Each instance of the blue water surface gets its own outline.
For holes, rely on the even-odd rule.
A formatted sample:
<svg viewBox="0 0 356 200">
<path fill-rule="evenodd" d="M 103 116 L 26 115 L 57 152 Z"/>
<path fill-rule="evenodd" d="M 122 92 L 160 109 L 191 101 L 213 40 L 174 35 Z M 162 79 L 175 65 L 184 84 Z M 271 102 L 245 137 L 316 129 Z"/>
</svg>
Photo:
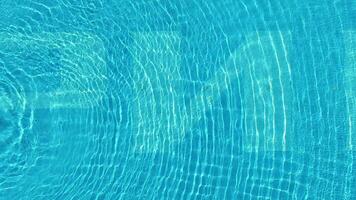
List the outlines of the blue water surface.
<svg viewBox="0 0 356 200">
<path fill-rule="evenodd" d="M 322 199 L 349 200 L 356 199 L 356 3 L 351 0 L 151 0 L 0 0 L 0 200 L 59 200 L 70 199 L 123 200 L 250 199 Z"/>
</svg>

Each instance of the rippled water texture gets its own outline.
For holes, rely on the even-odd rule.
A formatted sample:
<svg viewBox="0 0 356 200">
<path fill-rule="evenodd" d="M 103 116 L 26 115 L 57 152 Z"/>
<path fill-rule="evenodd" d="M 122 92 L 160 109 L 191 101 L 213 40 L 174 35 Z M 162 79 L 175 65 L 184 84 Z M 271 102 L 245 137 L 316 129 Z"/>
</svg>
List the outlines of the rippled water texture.
<svg viewBox="0 0 356 200">
<path fill-rule="evenodd" d="M 349 200 L 356 199 L 356 169 L 355 164 L 356 130 L 356 4 L 351 0 L 289 0 L 77 0 L 0 0 L 0 200 L 60 200 L 71 199 L 122 200 L 251 199 L 322 199 Z"/>
</svg>

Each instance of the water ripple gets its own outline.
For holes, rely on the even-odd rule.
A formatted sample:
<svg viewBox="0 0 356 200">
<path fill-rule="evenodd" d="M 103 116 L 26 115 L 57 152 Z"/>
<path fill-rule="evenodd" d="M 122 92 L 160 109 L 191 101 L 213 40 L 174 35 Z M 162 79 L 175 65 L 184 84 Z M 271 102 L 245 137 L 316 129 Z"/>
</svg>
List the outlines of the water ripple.
<svg viewBox="0 0 356 200">
<path fill-rule="evenodd" d="M 205 1 L 201 0 L 161 1 L 128 0 L 116 1 L 31 0 L 27 1 L 1 1 L 0 9 L 0 199 L 237 199 L 352 199 L 356 198 L 354 157 L 355 135 L 355 47 L 354 4 L 349 1 L 283 1 L 273 0 L 251 1 Z"/>
</svg>

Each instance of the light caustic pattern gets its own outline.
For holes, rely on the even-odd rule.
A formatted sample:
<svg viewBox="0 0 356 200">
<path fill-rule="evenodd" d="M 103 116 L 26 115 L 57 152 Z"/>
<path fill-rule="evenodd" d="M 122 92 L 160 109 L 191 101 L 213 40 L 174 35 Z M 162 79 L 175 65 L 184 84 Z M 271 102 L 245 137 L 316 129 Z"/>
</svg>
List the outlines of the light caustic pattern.
<svg viewBox="0 0 356 200">
<path fill-rule="evenodd" d="M 345 89 L 347 101 L 347 111 L 348 131 L 349 129 L 348 136 L 349 134 L 348 142 L 349 150 L 353 150 L 355 148 L 356 140 L 356 115 L 355 117 L 356 111 L 356 61 L 355 63 L 356 57 L 356 31 L 349 31 L 344 33 L 345 50 L 346 58 L 346 65 L 344 73 L 345 81 Z"/>
<path fill-rule="evenodd" d="M 5 188 L 25 180 L 24 173 L 45 160 L 51 160 L 56 148 L 60 145 L 61 139 L 67 131 L 63 129 L 63 124 L 69 123 L 74 127 L 70 117 L 75 116 L 75 109 L 91 108 L 98 105 L 101 98 L 107 87 L 106 67 L 101 54 L 103 49 L 102 43 L 96 37 L 83 33 L 45 33 L 30 35 L 11 33 L 2 33 L 0 37 L 1 55 L 1 124 L 2 132 L 1 139 L 2 159 L 1 166 L 2 180 L 1 184 Z M 83 116 L 75 120 L 88 120 L 88 116 Z M 67 109 L 72 109 L 68 114 Z M 52 118 L 57 114 L 57 118 Z"/>
<path fill-rule="evenodd" d="M 182 111 L 184 104 L 183 99 L 184 91 L 182 87 L 179 87 L 179 73 L 181 64 L 180 51 L 179 47 L 181 40 L 179 33 L 150 32 L 148 33 L 133 33 L 134 43 L 131 50 L 133 57 L 133 75 L 135 95 L 135 99 L 132 103 L 134 124 L 135 136 L 134 152 L 148 152 L 167 151 L 170 145 L 180 141 L 184 136 L 184 123 L 187 123 L 187 118 Z"/>
<path fill-rule="evenodd" d="M 282 32 L 267 32 L 261 33 L 255 36 L 250 36 L 247 44 L 245 45 L 234 54 L 233 61 L 239 67 L 240 75 L 239 73 L 241 87 L 243 90 L 242 109 L 243 107 L 243 122 L 245 126 L 243 141 L 244 151 L 284 151 L 293 149 L 292 138 L 295 132 L 293 129 L 293 119 L 297 119 L 297 111 L 293 94 L 291 64 L 288 57 L 288 49 L 290 46 L 290 36 Z"/>
<path fill-rule="evenodd" d="M 0 199 L 184 199 L 356 199 L 355 163 L 356 65 L 356 35 L 351 18 L 355 18 L 354 4 L 341 1 L 303 2 L 265 0 L 259 1 L 185 1 L 35 1 L 26 2 L 6 1 L 0 5 L 0 81 Z"/>
<path fill-rule="evenodd" d="M 243 89 L 242 100 L 244 124 L 246 128 L 243 139 L 243 144 L 245 151 L 285 151 L 292 146 L 293 119 L 298 118 L 292 114 L 297 114 L 293 99 L 293 89 L 291 83 L 291 67 L 287 57 L 288 55 L 286 49 L 289 45 L 290 38 L 278 32 L 271 32 L 261 33 L 261 39 L 258 35 L 249 37 L 248 43 L 231 55 L 226 66 L 216 72 L 212 77 L 189 102 L 191 107 L 188 113 L 184 103 L 184 88 L 178 88 L 181 77 L 179 73 L 181 61 L 179 47 L 181 39 L 178 34 L 170 33 L 135 33 L 135 48 L 134 52 L 135 74 L 135 87 L 138 100 L 133 102 L 137 107 L 135 111 L 139 126 L 137 132 L 135 150 L 144 152 L 153 151 L 167 151 L 170 146 L 182 140 L 186 129 L 191 129 L 194 124 L 199 122 L 206 109 L 219 99 L 220 93 L 227 92 L 228 86 L 226 80 L 235 82 L 239 81 Z"/>
</svg>

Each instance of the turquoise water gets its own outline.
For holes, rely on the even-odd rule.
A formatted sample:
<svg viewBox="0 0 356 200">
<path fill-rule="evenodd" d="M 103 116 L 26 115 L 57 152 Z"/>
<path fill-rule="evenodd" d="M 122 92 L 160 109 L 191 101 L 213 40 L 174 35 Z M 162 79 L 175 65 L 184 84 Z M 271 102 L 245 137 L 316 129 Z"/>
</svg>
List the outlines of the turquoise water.
<svg viewBox="0 0 356 200">
<path fill-rule="evenodd" d="M 331 1 L 231 0 L 165 0 L 27 0 L 1 0 L 0 7 L 0 200 L 79 199 L 115 200 L 182 199 L 272 199 L 356 199 L 356 169 L 355 164 L 356 126 L 356 3 L 350 0 Z"/>
</svg>

